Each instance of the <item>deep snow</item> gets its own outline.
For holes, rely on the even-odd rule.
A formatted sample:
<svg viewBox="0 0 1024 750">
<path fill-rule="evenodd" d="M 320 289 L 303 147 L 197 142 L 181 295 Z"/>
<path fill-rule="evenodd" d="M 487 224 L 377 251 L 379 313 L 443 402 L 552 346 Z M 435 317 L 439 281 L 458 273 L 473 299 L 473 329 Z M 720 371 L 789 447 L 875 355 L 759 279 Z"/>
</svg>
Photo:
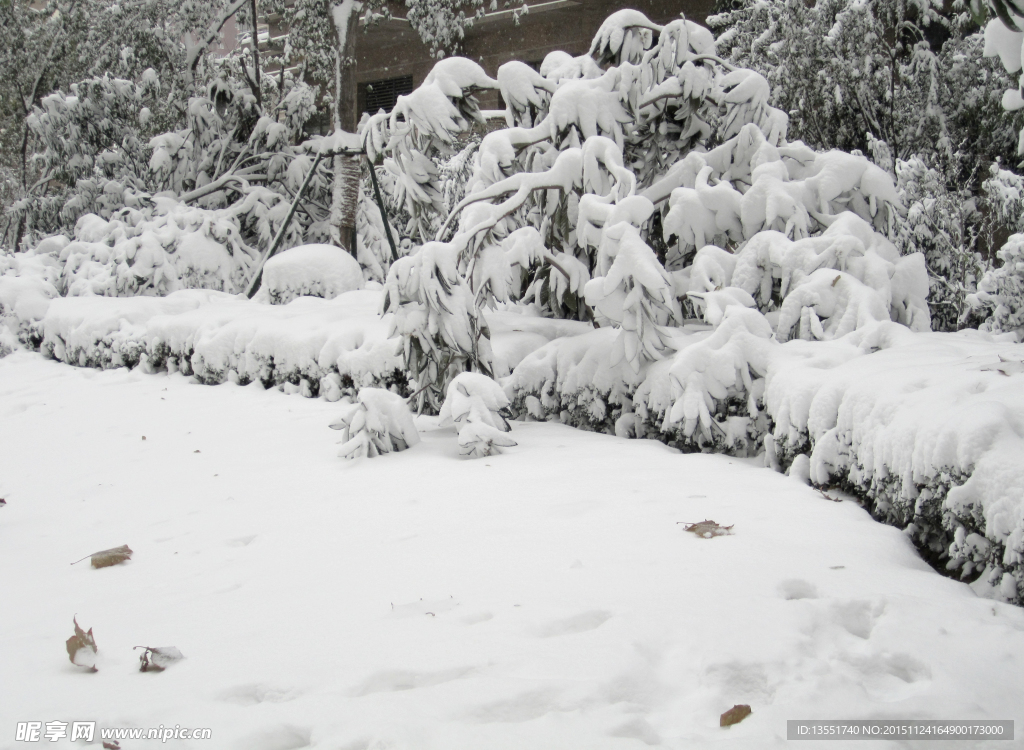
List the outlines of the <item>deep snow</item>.
<svg viewBox="0 0 1024 750">
<path fill-rule="evenodd" d="M 20 350 L 0 360 L 0 558 L 0 747 L 30 747 L 13 741 L 16 721 L 97 720 L 103 727 L 175 725 L 213 728 L 213 740 L 164 745 L 225 750 L 487 748 L 766 747 L 784 746 L 787 718 L 990 718 L 1024 720 L 1024 610 L 982 598 L 923 564 L 902 532 L 876 523 L 853 502 L 834 503 L 794 480 L 734 457 L 680 454 L 655 441 L 618 439 L 548 423 L 513 423 L 514 446 L 498 457 L 461 459 L 454 429 L 420 417 L 421 442 L 403 453 L 351 462 L 336 458 L 335 404 L 262 391 L 260 385 L 198 387 L 181 375 L 77 369 Z M 85 673 L 68 662 L 64 646 L 75 615 L 99 643 L 99 673 Z M 138 673 L 136 645 L 176 646 L 187 658 L 161 674 Z M 130 563 L 98 570 L 73 560 L 126 542 L 136 553 Z M 706 540 L 687 534 L 677 522 L 707 519 L 734 525 L 733 535 Z M 736 703 L 750 703 L 754 714 L 729 730 L 718 727 L 718 715 Z"/>
</svg>

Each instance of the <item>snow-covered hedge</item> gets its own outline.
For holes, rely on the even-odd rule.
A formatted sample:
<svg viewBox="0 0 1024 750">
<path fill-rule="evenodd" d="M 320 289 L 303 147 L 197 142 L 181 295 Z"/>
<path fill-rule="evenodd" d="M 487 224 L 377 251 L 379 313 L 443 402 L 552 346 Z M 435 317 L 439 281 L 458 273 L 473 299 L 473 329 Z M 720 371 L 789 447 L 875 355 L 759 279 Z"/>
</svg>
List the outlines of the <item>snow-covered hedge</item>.
<svg viewBox="0 0 1024 750">
<path fill-rule="evenodd" d="M 802 464 L 815 486 L 843 488 L 860 497 L 877 519 L 905 530 L 928 559 L 971 582 L 979 593 L 1024 603 L 1024 440 L 1018 425 L 1024 422 L 1024 344 L 978 332 L 918 333 L 891 321 L 874 322 L 831 341 L 791 340 L 781 344 L 763 315 L 741 306 L 730 306 L 717 329 L 692 325 L 673 333 L 677 354 L 648 366 L 634 384 L 607 363 L 616 332 L 610 329 L 553 341 L 525 358 L 505 384 L 517 417 L 555 420 L 620 436 L 654 438 L 684 450 L 754 455 L 764 447 L 766 463 L 781 471 Z"/>
<path fill-rule="evenodd" d="M 795 341 L 780 347 L 769 365 L 765 402 L 773 421 L 774 450 L 783 467 L 798 451 L 809 456 L 810 479 L 819 486 L 839 485 L 863 498 L 877 519 L 904 529 L 929 558 L 974 581 L 976 590 L 1020 603 L 1024 600 L 1024 442 L 1019 427 L 1024 416 L 1024 393 L 1020 386 L 1024 346 L 969 330 L 955 334 L 913 334 L 900 326 L 882 323 L 818 347 Z"/>
<path fill-rule="evenodd" d="M 308 396 L 322 394 L 332 402 L 365 386 L 406 388 L 397 342 L 386 338 L 386 325 L 378 318 L 379 293 L 368 291 L 349 292 L 331 301 L 306 297 L 282 306 L 263 305 L 223 293 L 203 290 L 183 290 L 161 298 L 60 298 L 52 301 L 43 319 L 41 349 L 44 354 L 75 365 L 97 367 L 137 366 L 183 372 L 205 383 L 237 382 L 242 384 L 259 381 L 266 387 L 280 385 Z"/>
</svg>

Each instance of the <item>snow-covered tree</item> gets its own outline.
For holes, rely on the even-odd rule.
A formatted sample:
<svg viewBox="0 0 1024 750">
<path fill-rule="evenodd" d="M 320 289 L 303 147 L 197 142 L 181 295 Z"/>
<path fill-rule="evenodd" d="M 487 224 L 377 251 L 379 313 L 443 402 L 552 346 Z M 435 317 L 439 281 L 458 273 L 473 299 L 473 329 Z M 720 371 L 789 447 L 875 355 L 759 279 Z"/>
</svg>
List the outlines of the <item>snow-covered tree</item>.
<svg viewBox="0 0 1024 750">
<path fill-rule="evenodd" d="M 902 253 L 925 252 L 931 284 L 931 311 L 935 328 L 952 331 L 971 322 L 965 301 L 983 270 L 993 237 L 1011 227 L 994 227 L 987 192 L 978 189 L 991 162 L 1012 159 L 1021 115 L 1001 110 L 1004 89 L 1015 84 L 996 62 L 981 56 L 985 42 L 972 16 L 962 2 L 944 5 L 928 0 L 885 0 L 869 4 L 838 0 L 808 4 L 792 0 L 735 1 L 708 21 L 719 32 L 718 49 L 732 62 L 759 70 L 772 84 L 772 103 L 790 112 L 792 133 L 816 148 L 862 149 L 895 178 L 906 210 L 886 231 Z"/>
<path fill-rule="evenodd" d="M 736 361 L 732 371 L 754 373 L 722 379 L 717 370 L 681 380 L 689 384 L 674 398 L 702 398 L 710 415 L 736 397 L 756 414 L 758 366 L 742 364 L 754 349 L 727 347 L 730 336 L 829 339 L 878 321 L 893 320 L 920 331 L 929 327 L 924 256 L 912 252 L 903 258 L 887 237 L 906 210 L 891 174 L 859 153 L 822 152 L 788 138 L 788 115 L 771 105 L 771 88 L 764 75 L 720 61 L 708 30 L 681 18 L 661 27 L 635 11 L 618 11 L 605 20 L 587 56 L 549 55 L 538 71 L 510 62 L 493 79 L 469 59 L 447 58 L 389 114 L 369 118 L 359 131 L 369 155 L 383 157 L 422 246 L 392 266 L 386 286 L 393 333 L 403 337 L 412 378 L 436 400 L 466 370 L 488 372 L 489 341 L 481 307 L 493 304 L 531 304 L 543 315 L 565 315 L 568 309 L 550 294 L 572 302 L 571 316 L 600 325 L 600 347 L 584 357 L 606 375 L 585 383 L 558 383 L 563 392 L 531 394 L 519 369 L 513 376 L 513 402 L 533 413 L 566 412 L 587 404 L 584 420 L 607 420 L 611 409 L 663 420 L 666 431 L 682 413 L 663 399 L 672 389 L 653 392 L 641 408 L 634 401 L 654 376 L 693 354 L 673 332 L 683 321 L 683 309 L 699 310 L 712 326 L 734 319 L 715 346 Z M 446 187 L 436 165 L 482 117 L 473 92 L 498 88 L 506 105 L 505 128 L 492 129 L 472 152 L 472 171 L 462 198 L 449 210 L 441 199 Z M 763 321 L 736 326 L 736 307 Z M 717 442 L 726 431 L 708 428 L 708 439 Z M 697 439 L 688 425 L 680 439 Z M 437 401 L 422 400 L 419 407 L 437 408 Z"/>
</svg>

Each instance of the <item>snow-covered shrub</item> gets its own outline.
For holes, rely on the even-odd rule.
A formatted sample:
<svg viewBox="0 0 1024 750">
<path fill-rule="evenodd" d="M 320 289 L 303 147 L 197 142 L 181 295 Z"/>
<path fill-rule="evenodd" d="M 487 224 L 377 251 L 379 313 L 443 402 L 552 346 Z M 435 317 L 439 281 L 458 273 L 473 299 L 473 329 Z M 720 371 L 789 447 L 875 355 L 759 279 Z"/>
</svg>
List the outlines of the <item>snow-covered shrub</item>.
<svg viewBox="0 0 1024 750">
<path fill-rule="evenodd" d="M 19 346 L 38 347 L 41 338 L 40 327 L 51 299 L 58 295 L 60 263 L 50 251 L 58 253 L 66 238 L 55 238 L 40 244 L 42 252 L 0 255 L 0 353 L 7 354 Z"/>
<path fill-rule="evenodd" d="M 403 338 L 407 369 L 416 380 L 420 407 L 428 406 L 435 411 L 439 409 L 448 385 L 454 377 L 471 366 L 484 372 L 490 372 L 491 354 L 486 322 L 477 305 L 468 285 L 457 270 L 458 247 L 449 243 L 430 242 L 413 255 L 401 258 L 391 266 L 385 287 L 384 312 L 391 315 L 390 330 Z"/>
<path fill-rule="evenodd" d="M 978 292 L 968 297 L 968 302 L 975 308 L 989 314 L 980 329 L 997 333 L 1004 332 L 1024 332 L 1024 234 L 1013 234 L 996 254 L 1002 263 L 999 267 L 988 270 L 978 284 Z"/>
<path fill-rule="evenodd" d="M 345 406 L 342 415 L 329 427 L 342 431 L 342 445 L 339 455 L 344 458 L 375 457 L 382 454 L 405 450 L 419 442 L 419 436 L 405 399 L 390 391 L 378 388 L 362 388 L 355 401 Z"/>
<path fill-rule="evenodd" d="M 263 286 L 267 291 L 271 304 L 286 304 L 300 295 L 332 299 L 342 293 L 359 289 L 363 287 L 363 276 L 359 263 L 345 249 L 330 245 L 315 244 L 294 247 L 269 259 L 264 265 Z"/>
<path fill-rule="evenodd" d="M 688 450 L 719 450 L 725 452 L 754 453 L 759 446 L 764 427 L 760 407 L 769 354 L 773 346 L 771 326 L 761 314 L 742 305 L 730 305 L 725 309 L 721 323 L 710 335 L 681 349 L 671 360 L 667 370 L 652 370 L 633 396 L 633 406 L 637 417 L 666 435 L 667 441 Z"/>
<path fill-rule="evenodd" d="M 1019 331 L 1024 322 L 1024 254 L 1021 250 L 1024 238 L 1019 232 L 1024 228 L 1024 183 L 1021 177 L 993 165 L 990 178 L 984 183 L 985 190 L 990 195 L 993 211 L 997 218 L 1018 232 L 1009 238 L 996 254 L 1002 262 L 1001 267 L 989 269 L 978 283 L 978 292 L 967 299 L 976 314 L 989 315 L 981 328 L 992 331 Z M 984 55 L 998 58 L 1008 74 L 1020 73 L 1024 52 L 1024 35 L 1019 31 L 1023 12 L 1015 5 L 994 0 L 991 4 L 999 17 L 990 20 L 985 28 Z M 1024 102 L 1019 87 L 1007 88 L 1002 99 L 1003 108 L 1011 112 L 1024 110 Z M 1020 132 L 1017 154 L 1024 154 L 1024 127 Z"/>
<path fill-rule="evenodd" d="M 172 199 L 158 197 L 137 208 L 124 207 L 108 220 L 94 214 L 86 214 L 77 221 L 73 238 L 59 254 L 63 264 L 59 290 L 68 296 L 101 295 L 112 296 L 163 295 L 182 288 L 201 288 L 240 292 L 258 252 L 241 238 L 235 208 L 213 209 L 194 208 Z"/>
<path fill-rule="evenodd" d="M 929 326 L 925 265 L 919 253 L 902 258 L 885 236 L 904 209 L 890 174 L 860 154 L 817 152 L 800 142 L 787 142 L 786 114 L 769 106 L 770 89 L 765 78 L 752 71 L 723 69 L 714 54 L 715 43 L 706 30 L 682 19 L 659 27 L 634 10 L 610 15 L 595 38 L 591 56 L 575 58 L 553 53 L 537 72 L 509 64 L 493 80 L 471 61 L 452 57 L 437 65 L 425 83 L 391 112 L 365 119 L 361 134 L 370 156 L 384 155 L 394 179 L 393 188 L 420 229 L 437 226 L 436 238 L 391 266 L 386 286 L 393 330 L 402 337 L 409 368 L 420 386 L 431 384 L 421 405 L 432 407 L 462 370 L 488 368 L 488 338 L 478 307 L 528 301 L 546 314 L 592 319 L 613 331 L 567 342 L 564 357 L 553 344 L 525 357 L 514 373 L 508 391 L 515 411 L 594 428 L 638 432 L 633 396 L 656 370 L 664 377 L 695 339 L 671 331 L 683 322 L 680 300 L 719 327 L 733 308 L 747 309 L 762 322 L 750 325 L 782 340 L 792 335 L 826 340 L 881 320 L 893 320 L 923 331 Z M 472 95 L 479 88 L 500 88 L 507 105 L 506 128 L 489 131 L 473 154 L 473 169 L 463 197 L 438 224 L 443 186 L 434 165 L 481 116 Z M 693 419 L 701 416 L 691 391 L 692 420 L 679 429 L 658 410 L 659 427 L 697 445 L 757 445 L 756 428 L 742 441 L 722 439 L 707 415 L 738 416 L 735 405 L 751 403 L 750 386 L 764 373 L 755 367 L 753 375 L 703 387 L 703 436 L 697 441 Z M 664 158 L 647 158 L 655 144 Z"/>
<path fill-rule="evenodd" d="M 904 208 L 884 231 L 902 253 L 924 252 L 930 279 L 930 310 L 934 330 L 954 330 L 978 323 L 965 301 L 986 269 L 986 258 L 994 252 L 993 237 L 1006 237 L 1005 229 L 1020 231 L 1020 214 L 998 220 L 991 190 L 978 188 L 989 165 L 1012 160 L 1017 146 L 1014 133 L 1024 124 L 1019 106 L 1000 107 L 1018 100 L 1016 74 L 1020 69 L 1020 40 L 1000 32 L 1001 22 L 993 20 L 982 35 L 964 4 L 944 5 L 927 0 L 863 2 L 832 0 L 810 4 L 794 0 L 737 0 L 708 22 L 718 32 L 718 51 L 732 63 L 754 68 L 771 82 L 771 103 L 791 113 L 791 132 L 814 147 L 869 151 L 877 165 L 897 177 L 897 189 Z M 981 54 L 1001 56 L 1007 68 Z M 982 3 L 971 5 L 978 14 Z"/>
<path fill-rule="evenodd" d="M 332 300 L 305 297 L 283 306 L 260 304 L 233 295 L 206 290 L 182 290 L 163 297 L 72 297 L 51 299 L 40 322 L 31 325 L 32 340 L 44 355 L 73 365 L 105 368 L 143 365 L 147 370 L 179 372 L 207 385 L 229 382 L 240 384 L 258 383 L 311 397 L 322 396 L 331 402 L 355 395 L 361 387 L 382 387 L 408 393 L 408 381 L 398 343 L 388 338 L 388 327 L 379 317 L 379 291 L 348 292 Z"/>
<path fill-rule="evenodd" d="M 441 427 L 454 425 L 457 429 L 460 452 L 471 457 L 483 457 L 502 452 L 499 448 L 515 446 L 516 442 L 506 434 L 511 428 L 502 413 L 509 405 L 509 401 L 502 389 L 493 379 L 479 373 L 463 372 L 451 381 L 448 387 L 446 397 L 439 414 Z"/>
<path fill-rule="evenodd" d="M 984 202 L 983 209 L 991 213 L 993 209 L 992 201 L 980 201 L 968 187 L 948 188 L 944 175 L 917 156 L 896 162 L 897 188 L 907 211 L 906 217 L 897 223 L 897 233 L 894 242 L 902 254 L 920 252 L 924 254 L 929 274 L 930 289 L 928 302 L 934 330 L 956 330 L 963 326 L 968 308 L 966 297 L 976 290 L 976 283 L 985 268 L 979 250 L 983 241 L 992 239 L 984 236 L 984 223 L 979 204 Z M 991 196 L 992 190 L 987 181 L 985 191 Z"/>
</svg>

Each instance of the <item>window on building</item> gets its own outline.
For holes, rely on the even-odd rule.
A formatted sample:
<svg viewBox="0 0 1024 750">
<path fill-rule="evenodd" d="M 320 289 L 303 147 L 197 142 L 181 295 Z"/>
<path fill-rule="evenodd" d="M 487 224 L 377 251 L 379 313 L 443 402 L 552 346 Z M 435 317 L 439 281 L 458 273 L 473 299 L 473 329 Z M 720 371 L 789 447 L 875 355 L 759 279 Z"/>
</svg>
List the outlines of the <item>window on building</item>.
<svg viewBox="0 0 1024 750">
<path fill-rule="evenodd" d="M 405 76 L 359 84 L 359 95 L 361 111 L 371 114 L 375 114 L 381 109 L 390 112 L 394 107 L 399 96 L 410 94 L 413 90 L 413 76 Z"/>
</svg>

